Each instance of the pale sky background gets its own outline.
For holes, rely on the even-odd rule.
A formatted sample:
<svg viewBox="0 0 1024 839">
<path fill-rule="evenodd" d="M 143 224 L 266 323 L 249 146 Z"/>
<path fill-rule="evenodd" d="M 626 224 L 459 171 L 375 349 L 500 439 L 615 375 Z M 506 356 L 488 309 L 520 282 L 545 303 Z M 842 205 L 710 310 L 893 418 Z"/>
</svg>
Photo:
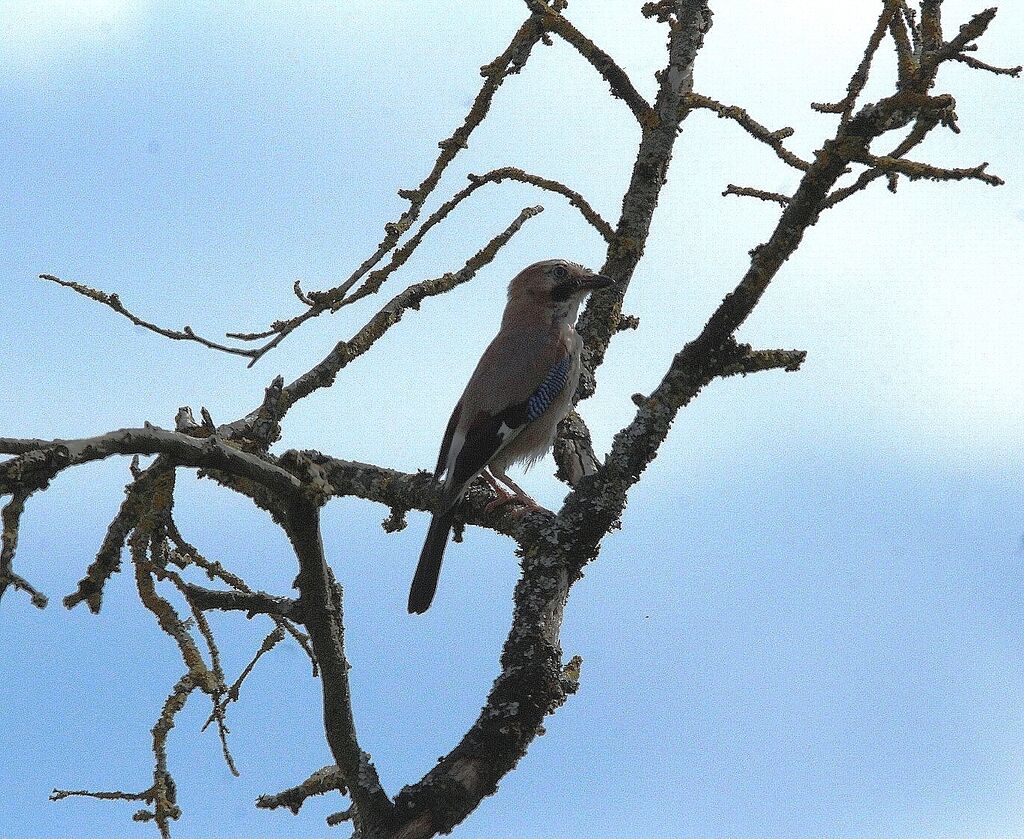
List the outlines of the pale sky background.
<svg viewBox="0 0 1024 839">
<path fill-rule="evenodd" d="M 554 716 L 520 765 L 454 835 L 482 839 L 727 839 L 1024 838 L 1024 452 L 1023 83 L 947 66 L 936 89 L 956 95 L 963 134 L 936 133 L 915 156 L 952 167 L 987 162 L 1009 185 L 903 183 L 894 197 L 881 184 L 822 217 L 739 336 L 759 346 L 808 349 L 804 370 L 716 382 L 685 411 L 566 610 L 563 651 L 584 657 L 581 690 Z M 170 427 L 178 405 L 207 406 L 218 422 L 248 412 L 277 372 L 290 379 L 359 327 L 386 296 L 312 323 L 257 366 L 141 331 L 102 307 L 33 278 L 44 271 L 113 291 L 149 319 L 210 334 L 255 329 L 298 310 L 290 286 L 328 287 L 358 264 L 405 205 L 394 191 L 418 184 L 479 87 L 478 68 L 501 50 L 525 14 L 520 2 L 242 3 L 0 0 L 0 322 L 0 435 L 81 436 L 148 421 Z M 26 511 L 17 568 L 52 598 L 42 613 L 13 591 L 0 606 L 4 677 L 0 681 L 0 835 L 6 839 L 155 837 L 155 827 L 130 821 L 135 805 L 84 800 L 47 803 L 51 787 L 142 790 L 151 784 L 150 727 L 183 665 L 122 572 L 109 583 L 101 616 L 60 606 L 91 560 L 129 476 L 125 460 L 65 474 Z M 406 592 L 427 522 L 417 513 L 399 535 L 382 532 L 383 507 L 344 499 L 326 507 L 323 536 L 345 590 L 354 699 L 360 733 L 390 793 L 418 779 L 470 726 L 496 673 L 518 568 L 509 540 L 473 529 L 448 552 L 436 603 L 424 618 L 405 614 Z M 498 321 L 508 278 L 527 262 L 560 255 L 598 268 L 603 242 L 558 198 L 510 184 L 483 189 L 447 221 L 383 293 L 454 268 L 530 203 L 547 206 L 473 283 L 410 314 L 330 389 L 307 400 L 286 419 L 284 443 L 409 470 L 431 467 L 449 410 Z M 745 268 L 748 250 L 769 235 L 777 207 L 719 195 L 728 182 L 788 192 L 796 175 L 734 125 L 700 112 L 686 122 L 647 250 L 626 302 L 642 327 L 615 340 L 596 397 L 582 406 L 600 452 L 634 413 L 629 394 L 649 391 Z M 214 733 L 198 734 L 209 705 L 194 695 L 172 735 L 169 755 L 185 816 L 173 827 L 176 838 L 348 835 L 322 825 L 341 798 L 312 800 L 299 816 L 254 810 L 255 796 L 290 786 L 327 762 L 317 684 L 299 650 L 281 644 L 248 680 L 230 721 L 240 780 L 229 777 Z M 807 103 L 840 98 L 872 26 L 879 2 L 721 2 L 696 70 L 698 91 L 745 107 L 768 127 L 795 126 L 789 147 L 807 157 L 834 128 Z M 430 207 L 463 185 L 465 174 L 511 164 L 568 182 L 614 223 L 639 134 L 627 109 L 574 53 L 556 40 L 502 87 L 489 119 L 444 179 Z M 182 475 L 177 515 L 187 537 L 261 588 L 286 593 L 296 569 L 282 537 L 248 501 Z M 639 17 L 639 0 L 572 0 L 569 16 L 619 60 L 647 95 L 663 58 L 664 27 Z M 1024 61 L 1024 6 L 1006 1 L 978 55 L 1001 65 Z M 258 646 L 267 622 L 223 614 L 214 618 L 231 677 Z M 521 480 L 542 502 L 556 507 L 564 493 L 547 460 Z M 985 4 L 946 0 L 948 33 Z M 891 91 L 888 48 L 869 95 Z"/>
</svg>

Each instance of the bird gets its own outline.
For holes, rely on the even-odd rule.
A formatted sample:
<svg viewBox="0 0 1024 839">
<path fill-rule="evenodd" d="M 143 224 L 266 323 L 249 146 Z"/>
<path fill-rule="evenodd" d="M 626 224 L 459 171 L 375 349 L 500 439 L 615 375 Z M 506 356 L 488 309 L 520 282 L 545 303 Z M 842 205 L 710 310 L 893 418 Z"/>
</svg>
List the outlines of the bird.
<svg viewBox="0 0 1024 839">
<path fill-rule="evenodd" d="M 552 448 L 558 423 L 571 411 L 580 375 L 582 341 L 574 327 L 581 303 L 590 292 L 613 285 L 610 279 L 562 258 L 537 262 L 525 268 L 509 283 L 507 301 L 499 331 L 482 355 L 450 417 L 439 452 L 434 479 L 444 478 L 439 501 L 431 520 L 410 589 L 408 613 L 423 614 L 429 607 L 435 594 L 443 556 L 454 521 L 454 512 L 473 480 L 481 474 L 499 496 L 487 506 L 492 507 L 515 500 L 532 510 L 540 506 L 505 474 L 508 467 L 521 461 L 528 468 Z"/>
</svg>

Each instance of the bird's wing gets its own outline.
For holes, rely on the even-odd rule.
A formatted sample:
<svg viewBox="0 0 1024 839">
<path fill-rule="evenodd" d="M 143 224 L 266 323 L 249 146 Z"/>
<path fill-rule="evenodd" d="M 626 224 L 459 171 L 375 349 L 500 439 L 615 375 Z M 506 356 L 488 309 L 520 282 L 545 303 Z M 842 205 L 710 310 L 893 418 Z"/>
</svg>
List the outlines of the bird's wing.
<svg viewBox="0 0 1024 839">
<path fill-rule="evenodd" d="M 461 399 L 456 405 L 450 418 L 446 428 L 439 453 L 434 475 L 435 480 L 439 479 L 446 468 L 454 434 L 458 425 L 461 413 L 462 403 Z"/>
<path fill-rule="evenodd" d="M 471 480 L 531 422 L 540 417 L 567 383 L 572 360 L 568 348 L 562 341 L 537 341 L 531 345 L 520 340 L 518 346 L 498 337 L 483 355 L 449 424 L 450 434 L 446 434 L 439 465 L 447 469 L 451 503 L 455 503 Z"/>
</svg>

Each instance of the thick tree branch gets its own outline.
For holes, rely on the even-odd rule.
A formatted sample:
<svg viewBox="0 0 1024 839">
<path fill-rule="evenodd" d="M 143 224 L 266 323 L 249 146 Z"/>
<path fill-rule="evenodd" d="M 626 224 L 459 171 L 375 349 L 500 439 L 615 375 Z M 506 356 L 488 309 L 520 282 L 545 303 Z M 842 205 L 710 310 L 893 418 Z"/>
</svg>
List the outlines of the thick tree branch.
<svg viewBox="0 0 1024 839">
<path fill-rule="evenodd" d="M 0 438 L 0 454 L 23 453 L 17 457 L 0 463 L 0 494 L 11 494 L 31 475 L 47 474 L 51 477 L 67 468 L 117 455 L 142 455 L 165 454 L 178 466 L 219 470 L 256 482 L 285 495 L 296 492 L 303 484 L 298 478 L 268 460 L 233 448 L 216 437 L 198 439 L 152 426 L 116 430 L 99 436 L 78 439 L 32 440 Z"/>
<path fill-rule="evenodd" d="M 575 688 L 575 668 L 563 669 L 558 639 L 564 603 L 570 583 L 570 560 L 559 540 L 563 532 L 546 524 L 534 544 L 524 549 L 524 573 L 516 589 L 513 625 L 502 653 L 502 670 L 476 723 L 460 743 L 420 782 L 403 790 L 396 800 L 397 811 L 406 815 L 407 822 L 394 836 L 409 839 L 447 832 L 473 810 L 482 797 L 493 792 L 498 781 L 514 766 L 534 738 L 545 716 L 555 710 Z M 613 246 L 601 273 L 618 280 L 616 287 L 591 298 L 579 329 L 592 354 L 587 364 L 591 370 L 599 363 L 620 322 L 622 294 L 641 254 L 681 120 L 686 115 L 681 99 L 692 90 L 692 64 L 710 25 L 710 10 L 705 2 L 678 0 L 664 19 L 670 26 L 668 66 L 659 74 L 659 90 L 654 109 L 658 124 L 645 130 Z M 579 532 L 591 537 L 596 532 L 588 525 Z M 583 478 L 582 487 L 595 478 Z"/>
<path fill-rule="evenodd" d="M 431 511 L 439 504 L 441 487 L 431 474 L 422 471 L 412 474 L 364 463 L 333 458 L 316 451 L 305 451 L 300 454 L 321 468 L 330 486 L 331 493 L 337 497 L 350 496 L 380 503 L 390 508 L 404 511 L 411 510 Z M 540 522 L 554 515 L 549 511 L 539 510 L 528 516 L 522 516 L 513 505 L 504 505 L 492 510 L 487 509 L 497 496 L 481 477 L 471 487 L 459 507 L 458 514 L 464 523 L 483 527 L 509 536 L 519 542 L 527 541 L 535 533 Z"/>
<path fill-rule="evenodd" d="M 28 594 L 33 605 L 41 609 L 47 605 L 48 599 L 45 595 L 39 592 L 25 579 L 13 571 L 13 561 L 19 536 L 20 520 L 27 498 L 33 493 L 29 488 L 14 493 L 10 502 L 4 506 L 0 518 L 2 525 L 2 541 L 0 541 L 0 600 L 9 586 Z"/>
<path fill-rule="evenodd" d="M 357 836 L 361 839 L 383 836 L 387 825 L 392 821 L 394 806 L 381 785 L 370 757 L 359 745 L 352 713 L 348 676 L 349 664 L 345 653 L 341 587 L 335 581 L 324 555 L 319 522 L 319 510 L 314 502 L 301 499 L 291 505 L 286 530 L 299 562 L 300 571 L 296 583 L 300 591 L 305 620 L 320 669 L 323 694 L 324 722 L 328 743 L 352 799 Z"/>
<path fill-rule="evenodd" d="M 712 11 L 704 0 L 680 0 L 667 4 L 668 13 L 662 17 L 669 25 L 668 62 L 658 74 L 659 85 L 651 124 L 644 128 L 628 187 L 624 197 L 614 241 L 609 248 L 601 273 L 615 280 L 615 285 L 591 296 L 579 321 L 578 330 L 585 344 L 584 371 L 577 395 L 581 400 L 593 394 L 595 387 L 593 373 L 601 363 L 611 339 L 618 331 L 622 302 L 633 273 L 641 257 L 680 128 L 689 111 L 685 106 L 686 97 L 692 93 L 694 61 L 711 26 Z"/>
</svg>

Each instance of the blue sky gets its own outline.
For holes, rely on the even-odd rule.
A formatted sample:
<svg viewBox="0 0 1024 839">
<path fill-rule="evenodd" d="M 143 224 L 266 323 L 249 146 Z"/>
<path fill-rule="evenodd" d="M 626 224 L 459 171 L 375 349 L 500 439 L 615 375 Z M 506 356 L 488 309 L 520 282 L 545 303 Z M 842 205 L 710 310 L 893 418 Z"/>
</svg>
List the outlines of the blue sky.
<svg viewBox="0 0 1024 839">
<path fill-rule="evenodd" d="M 941 165 L 989 164 L 1009 185 L 903 183 L 896 197 L 879 187 L 826 214 L 783 270 L 740 337 L 757 345 L 807 348 L 804 370 L 716 382 L 683 414 L 567 608 L 563 650 L 584 656 L 581 692 L 554 716 L 520 765 L 455 835 L 493 839 L 728 837 L 1024 837 L 1024 667 L 1021 663 L 1024 574 L 1024 299 L 1018 262 L 1024 235 L 1021 83 L 949 67 L 938 86 L 956 95 L 963 133 L 932 136 L 917 156 Z M 34 276 L 46 271 L 120 293 L 126 304 L 154 320 L 211 334 L 255 328 L 296 311 L 291 282 L 326 288 L 360 261 L 404 205 L 394 191 L 417 184 L 477 90 L 478 68 L 502 49 L 523 15 L 519 5 L 445 2 L 184 4 L 111 0 L 34 3 L 0 1 L 0 141 L 4 200 L 0 202 L 3 436 L 81 436 L 145 421 L 169 427 L 178 405 L 207 406 L 219 422 L 249 411 L 273 375 L 295 376 L 365 321 L 378 300 L 309 325 L 251 371 L 234 358 L 160 339 Z M 150 782 L 149 730 L 181 664 L 122 574 L 110 582 L 101 616 L 62 609 L 119 504 L 128 464 L 107 462 L 65 476 L 29 504 L 17 567 L 52 598 L 42 613 L 12 592 L 2 604 L 0 836 L 152 837 L 153 827 L 130 822 L 132 806 L 83 800 L 47 803 L 51 787 L 144 789 Z M 324 541 L 345 591 L 356 720 L 390 793 L 419 778 L 471 723 L 496 672 L 518 567 L 508 540 L 475 530 L 448 552 L 436 604 L 422 619 L 405 614 L 405 596 L 427 520 L 414 513 L 405 532 L 384 534 L 380 507 L 341 499 L 324 511 Z M 483 190 L 430 237 L 391 288 L 454 268 L 530 203 L 547 207 L 474 282 L 410 315 L 329 390 L 309 398 L 287 418 L 284 443 L 411 470 L 430 467 L 450 408 L 499 319 L 507 279 L 526 262 L 558 255 L 598 267 L 603 243 L 559 200 L 510 184 Z M 585 414 L 600 450 L 632 415 L 631 393 L 648 391 L 743 270 L 748 249 L 768 236 L 777 214 L 771 206 L 718 195 L 728 182 L 788 191 L 794 175 L 733 125 L 699 113 L 688 120 L 627 306 L 642 322 L 613 345 Z M 321 818 L 341 801 L 314 801 L 298 816 L 254 811 L 255 796 L 292 785 L 329 760 L 319 719 L 319 689 L 299 651 L 281 645 L 248 680 L 230 725 L 241 779 L 230 778 L 198 697 L 181 714 L 169 750 L 184 812 L 176 838 L 328 835 Z M 696 74 L 700 92 L 747 107 L 764 124 L 797 128 L 789 147 L 808 156 L 833 127 L 806 103 L 839 98 L 874 21 L 876 2 L 720 4 Z M 628 111 L 567 48 L 556 43 L 502 88 L 489 119 L 439 186 L 437 201 L 463 185 L 465 174 L 511 164 L 569 182 L 614 221 L 638 136 Z M 191 540 L 263 589 L 286 592 L 296 569 L 282 537 L 252 505 L 183 476 L 178 518 Z M 569 15 L 652 92 L 665 34 L 627 2 L 573 0 Z M 1024 8 L 1005 2 L 979 55 L 998 64 L 1020 63 Z M 230 675 L 261 641 L 260 624 L 215 615 Z M 543 502 L 556 506 L 564 493 L 547 460 L 520 481 Z M 946 0 L 948 32 L 985 4 Z M 885 95 L 892 58 L 886 54 L 868 94 Z"/>
</svg>

